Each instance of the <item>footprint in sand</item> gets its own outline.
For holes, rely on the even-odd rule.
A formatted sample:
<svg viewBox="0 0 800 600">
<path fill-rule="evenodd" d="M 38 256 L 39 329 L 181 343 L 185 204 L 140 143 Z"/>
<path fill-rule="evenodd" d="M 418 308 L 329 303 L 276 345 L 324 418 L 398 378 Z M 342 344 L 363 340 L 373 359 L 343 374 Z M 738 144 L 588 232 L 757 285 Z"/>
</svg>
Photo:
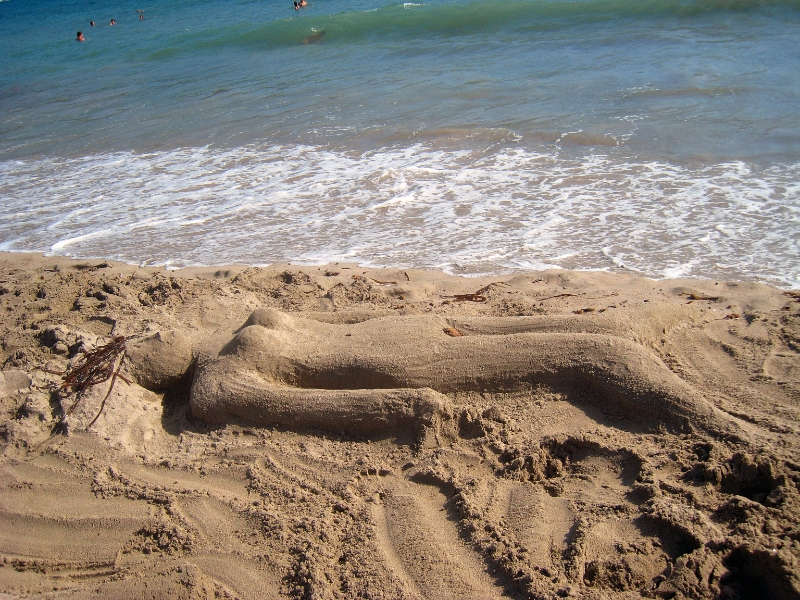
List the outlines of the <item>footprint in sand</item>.
<svg viewBox="0 0 800 600">
<path fill-rule="evenodd" d="M 382 500 L 374 509 L 374 518 L 377 525 L 378 545 L 389 567 L 421 598 L 454 599 L 460 598 L 491 599 L 506 597 L 502 593 L 502 588 L 497 586 L 481 558 L 461 536 L 458 527 L 458 519 L 446 495 L 436 486 L 416 483 L 397 477 L 387 477 L 384 481 L 385 489 Z"/>
</svg>

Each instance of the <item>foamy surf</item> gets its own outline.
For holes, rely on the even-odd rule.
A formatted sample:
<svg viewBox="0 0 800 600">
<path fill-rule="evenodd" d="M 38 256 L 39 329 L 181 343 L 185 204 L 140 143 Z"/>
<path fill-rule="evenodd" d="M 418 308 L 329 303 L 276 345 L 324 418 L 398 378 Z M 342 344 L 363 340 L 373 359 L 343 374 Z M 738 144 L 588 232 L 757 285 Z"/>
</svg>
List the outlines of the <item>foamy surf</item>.
<svg viewBox="0 0 800 600">
<path fill-rule="evenodd" d="M 344 260 L 375 266 L 434 268 L 461 274 L 490 274 L 546 267 L 627 271 L 653 277 L 685 276 L 763 281 L 782 286 L 800 286 L 800 164 L 760 167 L 737 161 L 693 168 L 662 162 L 630 163 L 598 152 L 569 157 L 558 151 L 538 152 L 514 146 L 495 151 L 436 148 L 427 143 L 356 154 L 314 146 L 251 145 L 234 149 L 190 148 L 144 154 L 119 153 L 73 158 L 0 162 L 0 194 L 5 200 L 0 211 L 2 249 L 112 258 L 130 262 L 177 266 L 288 261 L 307 264 Z"/>
</svg>

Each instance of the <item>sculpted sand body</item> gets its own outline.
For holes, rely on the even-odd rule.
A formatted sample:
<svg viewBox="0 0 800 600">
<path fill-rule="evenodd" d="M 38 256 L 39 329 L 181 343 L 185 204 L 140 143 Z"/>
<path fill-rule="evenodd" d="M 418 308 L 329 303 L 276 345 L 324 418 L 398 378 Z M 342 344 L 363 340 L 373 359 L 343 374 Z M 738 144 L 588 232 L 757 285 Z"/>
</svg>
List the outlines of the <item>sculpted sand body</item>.
<svg viewBox="0 0 800 600">
<path fill-rule="evenodd" d="M 200 355 L 191 393 L 193 414 L 212 424 L 235 420 L 261 425 L 279 425 L 365 432 L 428 422 L 449 410 L 450 402 L 444 394 L 461 391 L 510 391 L 524 384 L 543 384 L 583 391 L 605 408 L 621 413 L 632 411 L 654 429 L 660 426 L 678 430 L 729 427 L 729 420 L 707 403 L 696 391 L 669 370 L 656 356 L 639 344 L 610 335 L 590 333 L 534 333 L 490 334 L 476 317 L 472 328 L 485 333 L 452 337 L 445 332 L 449 322 L 433 316 L 409 316 L 377 318 L 354 324 L 337 325 L 293 317 L 275 309 L 257 309 L 217 354 Z"/>
</svg>

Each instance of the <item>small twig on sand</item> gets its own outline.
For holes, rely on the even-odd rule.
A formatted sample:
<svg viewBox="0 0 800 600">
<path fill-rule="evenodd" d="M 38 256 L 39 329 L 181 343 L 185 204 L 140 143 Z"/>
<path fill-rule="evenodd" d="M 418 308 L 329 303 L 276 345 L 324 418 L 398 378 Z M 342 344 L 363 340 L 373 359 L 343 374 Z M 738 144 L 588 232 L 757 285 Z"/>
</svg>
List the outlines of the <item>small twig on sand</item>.
<svg viewBox="0 0 800 600">
<path fill-rule="evenodd" d="M 565 297 L 577 297 L 581 294 L 563 293 L 563 294 L 559 294 L 557 295 L 544 298 L 535 299 L 535 300 L 540 301 L 544 301 L 552 299 L 560 298 Z"/>
<path fill-rule="evenodd" d="M 483 303 L 487 301 L 487 299 L 483 294 L 493 286 L 500 285 L 508 285 L 502 282 L 493 282 L 476 291 L 475 293 L 461 294 L 457 294 L 449 297 L 453 298 L 453 302 L 460 302 L 467 301 Z"/>
</svg>

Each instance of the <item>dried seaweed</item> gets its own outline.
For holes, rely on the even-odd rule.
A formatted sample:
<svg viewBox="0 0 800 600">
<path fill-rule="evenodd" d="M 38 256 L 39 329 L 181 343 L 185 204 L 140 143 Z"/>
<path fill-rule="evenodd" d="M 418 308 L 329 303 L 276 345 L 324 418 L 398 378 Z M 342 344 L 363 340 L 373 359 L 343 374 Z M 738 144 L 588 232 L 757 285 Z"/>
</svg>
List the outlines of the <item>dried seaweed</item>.
<svg viewBox="0 0 800 600">
<path fill-rule="evenodd" d="M 453 298 L 453 302 L 459 302 L 468 301 L 482 303 L 486 302 L 487 298 L 483 294 L 492 287 L 498 285 L 508 285 L 502 282 L 493 282 L 473 293 L 463 294 L 457 294 L 451 297 Z"/>
<path fill-rule="evenodd" d="M 477 302 L 482 303 L 487 301 L 486 297 L 478 293 L 472 293 L 470 294 L 459 294 L 452 296 L 454 302 L 461 302 L 466 301 Z"/>
<path fill-rule="evenodd" d="M 544 301 L 552 299 L 560 298 L 565 297 L 577 297 L 581 294 L 563 293 L 561 294 L 560 294 L 544 298 L 539 298 L 534 300 L 540 301 Z"/>
<path fill-rule="evenodd" d="M 112 266 L 108 263 L 105 262 L 95 265 L 79 264 L 74 267 L 76 270 L 83 271 L 95 271 L 99 269 L 109 268 Z"/>
<path fill-rule="evenodd" d="M 67 411 L 65 417 L 70 415 L 81 401 L 84 393 L 95 385 L 111 380 L 109 388 L 101 403 L 98 413 L 88 425 L 87 429 L 95 423 L 101 414 L 118 378 L 130 385 L 130 380 L 123 376 L 120 372 L 127 355 L 126 337 L 118 336 L 108 343 L 82 355 L 75 364 L 64 373 L 59 389 L 69 394 L 74 394 L 76 399 Z"/>
</svg>

